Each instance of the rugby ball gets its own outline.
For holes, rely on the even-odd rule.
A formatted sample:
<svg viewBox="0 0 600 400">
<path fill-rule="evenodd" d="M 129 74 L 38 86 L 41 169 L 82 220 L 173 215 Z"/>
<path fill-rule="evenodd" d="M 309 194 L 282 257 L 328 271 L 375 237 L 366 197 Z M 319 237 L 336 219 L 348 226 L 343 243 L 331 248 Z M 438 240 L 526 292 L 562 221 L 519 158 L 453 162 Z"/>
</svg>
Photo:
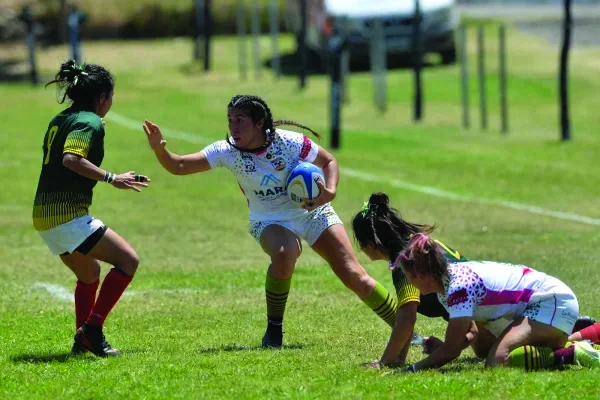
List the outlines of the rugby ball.
<svg viewBox="0 0 600 400">
<path fill-rule="evenodd" d="M 291 201 L 298 204 L 301 203 L 303 198 L 314 199 L 320 195 L 320 189 L 316 180 L 321 179 L 324 185 L 325 183 L 324 175 L 321 170 L 316 166 L 307 162 L 300 162 L 291 172 L 286 182 L 287 194 Z"/>
</svg>

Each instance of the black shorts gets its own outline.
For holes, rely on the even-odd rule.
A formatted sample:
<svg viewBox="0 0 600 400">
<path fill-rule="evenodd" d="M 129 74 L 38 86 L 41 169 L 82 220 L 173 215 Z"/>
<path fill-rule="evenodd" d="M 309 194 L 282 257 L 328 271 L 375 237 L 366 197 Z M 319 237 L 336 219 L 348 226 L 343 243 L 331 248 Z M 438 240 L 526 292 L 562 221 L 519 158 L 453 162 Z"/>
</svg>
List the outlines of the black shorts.
<svg viewBox="0 0 600 400">
<path fill-rule="evenodd" d="M 103 225 L 97 229 L 91 235 L 86 238 L 84 242 L 79 245 L 74 251 L 87 255 L 93 248 L 102 238 L 106 232 L 108 228 L 106 225 Z M 68 255 L 72 253 L 66 252 L 60 255 Z"/>
<path fill-rule="evenodd" d="M 433 293 L 425 295 L 420 294 L 420 303 L 417 309 L 418 313 L 431 318 L 436 318 L 441 317 L 448 322 L 449 318 L 449 315 L 447 311 L 439 301 L 437 293 Z"/>
</svg>

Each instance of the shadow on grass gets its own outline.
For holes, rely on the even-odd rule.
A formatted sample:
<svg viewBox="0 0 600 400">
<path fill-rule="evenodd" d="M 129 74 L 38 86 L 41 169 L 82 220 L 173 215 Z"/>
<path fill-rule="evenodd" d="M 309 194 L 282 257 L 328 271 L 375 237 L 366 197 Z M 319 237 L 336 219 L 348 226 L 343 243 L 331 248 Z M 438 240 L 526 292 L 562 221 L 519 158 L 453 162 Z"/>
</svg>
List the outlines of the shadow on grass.
<svg viewBox="0 0 600 400">
<path fill-rule="evenodd" d="M 260 351 L 279 350 L 281 349 L 274 349 L 264 348 L 261 346 L 230 345 L 229 345 L 222 345 L 218 347 L 214 347 L 202 348 L 197 351 L 201 354 L 212 354 L 222 352 L 228 352 L 251 351 Z M 281 350 L 295 350 L 304 349 L 305 346 L 301 344 L 290 344 L 288 345 L 284 345 Z"/>
<path fill-rule="evenodd" d="M 438 371 L 444 374 L 447 373 L 454 373 L 466 371 L 470 371 L 479 364 L 482 368 L 484 365 L 484 360 L 477 357 L 465 357 L 460 359 L 460 360 L 442 368 Z"/>
<path fill-rule="evenodd" d="M 89 352 L 77 355 L 72 355 L 71 352 L 57 352 L 55 353 L 27 353 L 11 356 L 10 360 L 15 363 L 35 364 L 52 363 L 52 362 L 63 363 L 73 360 L 85 359 L 89 361 L 95 361 L 103 358 L 98 357 Z M 121 357 L 126 357 L 130 355 L 147 353 L 149 349 L 127 349 L 121 351 Z"/>
<path fill-rule="evenodd" d="M 82 356 L 74 356 L 69 352 L 60 352 L 58 353 L 43 353 L 39 354 L 33 353 L 27 353 L 19 355 L 11 356 L 10 358 L 12 362 L 17 363 L 36 364 L 57 362 L 59 363 L 63 363 L 73 359 L 79 358 Z"/>
</svg>

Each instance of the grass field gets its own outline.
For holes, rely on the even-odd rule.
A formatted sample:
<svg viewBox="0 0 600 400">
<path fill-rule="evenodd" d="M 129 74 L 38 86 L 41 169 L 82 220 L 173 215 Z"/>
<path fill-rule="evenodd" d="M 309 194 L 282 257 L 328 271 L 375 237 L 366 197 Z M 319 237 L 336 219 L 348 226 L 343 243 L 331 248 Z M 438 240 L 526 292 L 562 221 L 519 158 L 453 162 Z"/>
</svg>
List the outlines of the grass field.
<svg viewBox="0 0 600 400">
<path fill-rule="evenodd" d="M 117 77 L 113 111 L 107 116 L 106 155 L 102 166 L 115 173 L 133 169 L 153 178 L 152 187 L 142 193 L 118 191 L 99 183 L 91 212 L 126 238 L 137 250 L 142 260 L 136 278 L 107 321 L 106 334 L 113 345 L 123 351 L 121 359 L 67 358 L 75 325 L 71 294 L 76 279 L 48 250 L 31 226 L 31 206 L 40 168 L 42 139 L 49 119 L 60 110 L 52 89 L 34 88 L 25 83 L 0 84 L 0 171 L 3 187 L 0 196 L 0 398 L 495 398 L 593 399 L 599 397 L 598 372 L 573 369 L 530 373 L 517 370 L 485 370 L 470 350 L 441 371 L 405 376 L 360 369 L 359 364 L 380 357 L 390 329 L 340 283 L 324 262 L 306 247 L 297 265 L 287 309 L 283 351 L 269 351 L 258 349 L 265 326 L 264 277 L 268 260 L 247 232 L 247 208 L 235 182 L 225 169 L 190 177 L 170 177 L 157 163 L 139 126 L 146 117 L 166 128 L 171 151 L 194 152 L 226 135 L 225 107 L 232 94 L 254 93 L 266 98 L 276 118 L 294 119 L 326 134 L 328 127 L 328 81 L 324 75 L 310 76 L 307 91 L 299 92 L 296 78 L 286 75 L 276 82 L 266 70 L 262 80 L 238 80 L 235 39 L 219 38 L 214 47 L 214 71 L 206 75 L 189 62 L 193 48 L 188 40 L 141 42 L 97 42 L 83 48 L 86 60 L 107 65 Z M 571 97 L 574 141 L 559 144 L 556 67 L 559 54 L 541 40 L 509 32 L 510 135 L 502 136 L 498 131 L 496 56 L 492 35 L 488 43 L 490 131 L 461 130 L 458 67 L 437 67 L 425 71 L 425 122 L 415 126 L 411 121 L 411 72 L 399 69 L 388 74 L 390 111 L 381 116 L 372 104 L 371 77 L 366 73 L 354 73 L 350 81 L 350 104 L 343 109 L 343 148 L 335 153 L 343 172 L 334 206 L 346 224 L 373 191 L 386 191 L 407 218 L 440 226 L 435 236 L 472 258 L 519 262 L 561 278 L 578 294 L 581 313 L 600 317 L 598 295 L 600 232 L 599 96 L 600 50 L 574 50 L 571 62 Z M 38 57 L 47 78 L 68 54 L 66 48 L 50 48 Z M 362 253 L 358 257 L 373 276 L 392 290 L 386 263 L 370 263 Z M 419 318 L 416 330 L 425 335 L 444 335 L 443 321 Z M 478 126 L 475 78 L 471 83 L 473 125 Z M 423 357 L 415 347 L 408 356 L 411 363 Z M 281 46 L 288 51 L 294 46 L 287 36 Z"/>
</svg>

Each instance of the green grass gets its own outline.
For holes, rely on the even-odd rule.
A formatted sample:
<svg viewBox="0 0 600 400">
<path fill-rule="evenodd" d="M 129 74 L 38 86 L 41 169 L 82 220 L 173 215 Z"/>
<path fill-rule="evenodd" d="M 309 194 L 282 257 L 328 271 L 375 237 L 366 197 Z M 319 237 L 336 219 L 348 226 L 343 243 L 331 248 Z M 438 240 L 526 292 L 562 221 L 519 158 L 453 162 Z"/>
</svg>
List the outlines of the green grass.
<svg viewBox="0 0 600 400">
<path fill-rule="evenodd" d="M 52 89 L 34 88 L 26 84 L 0 85 L 0 170 L 3 186 L 0 196 L 0 381 L 0 398 L 425 398 L 599 398 L 597 372 L 575 370 L 528 373 L 518 370 L 485 370 L 470 350 L 441 371 L 408 376 L 381 376 L 381 372 L 362 370 L 358 364 L 379 358 L 390 330 L 343 286 L 320 258 L 306 248 L 297 265 L 286 316 L 285 340 L 289 347 L 280 351 L 257 350 L 265 325 L 264 276 L 268 260 L 248 234 L 246 204 L 230 174 L 225 169 L 190 177 L 170 177 L 157 163 L 141 130 L 129 129 L 108 118 L 104 167 L 114 172 L 134 169 L 153 178 L 152 187 L 142 193 L 123 192 L 98 184 L 91 212 L 122 235 L 137 249 L 142 263 L 129 291 L 108 318 L 106 332 L 112 343 L 123 351 L 121 359 L 66 358 L 73 332 L 73 306 L 34 284 L 41 282 L 73 290 L 75 278 L 47 249 L 31 226 L 30 213 L 40 165 L 42 140 L 48 121 L 59 109 Z M 488 41 L 490 131 L 460 130 L 459 75 L 457 66 L 433 68 L 425 72 L 425 120 L 416 126 L 410 121 L 412 73 L 401 69 L 389 73 L 389 112 L 381 116 L 372 104 L 371 77 L 358 72 L 350 78 L 350 102 L 343 110 L 343 148 L 335 153 L 342 167 L 377 175 L 383 181 L 364 181 L 342 175 L 335 207 L 346 224 L 373 191 L 384 190 L 409 219 L 439 225 L 436 236 L 471 258 L 521 262 L 560 278 L 578 294 L 581 313 L 600 316 L 597 293 L 600 235 L 596 226 L 490 205 L 453 201 L 399 188 L 385 181 L 398 180 L 480 198 L 511 201 L 600 219 L 599 112 L 599 50 L 575 50 L 571 61 L 573 142 L 558 143 L 556 52 L 540 40 L 509 32 L 510 135 L 503 136 L 498 132 L 497 71 L 493 35 Z M 192 46 L 187 40 L 91 43 L 83 49 L 88 61 L 107 65 L 118 78 L 113 111 L 134 120 L 151 119 L 162 126 L 203 136 L 209 142 L 225 136 L 226 103 L 234 93 L 255 93 L 267 99 L 276 118 L 294 119 L 326 134 L 328 126 L 328 82 L 325 76 L 310 76 L 307 91 L 300 92 L 295 78 L 287 75 L 276 82 L 266 70 L 262 80 L 238 80 L 235 39 L 222 37 L 215 42 L 213 72 L 204 75 L 190 61 Z M 40 53 L 39 63 L 49 78 L 68 53 L 59 46 Z M 369 263 L 362 253 L 359 257 L 374 278 L 393 289 L 385 263 Z M 416 329 L 423 334 L 444 335 L 443 321 L 419 318 Z M 179 153 L 196 152 L 204 145 L 172 138 L 168 148 Z M 474 75 L 470 84 L 472 125 L 477 126 L 477 87 Z M 412 363 L 423 356 L 413 348 L 408 357 Z M 281 46 L 289 51 L 294 45 L 287 36 Z M 470 49 L 471 71 L 475 71 L 474 48 Z M 265 55 L 270 42 L 262 42 Z"/>
</svg>

